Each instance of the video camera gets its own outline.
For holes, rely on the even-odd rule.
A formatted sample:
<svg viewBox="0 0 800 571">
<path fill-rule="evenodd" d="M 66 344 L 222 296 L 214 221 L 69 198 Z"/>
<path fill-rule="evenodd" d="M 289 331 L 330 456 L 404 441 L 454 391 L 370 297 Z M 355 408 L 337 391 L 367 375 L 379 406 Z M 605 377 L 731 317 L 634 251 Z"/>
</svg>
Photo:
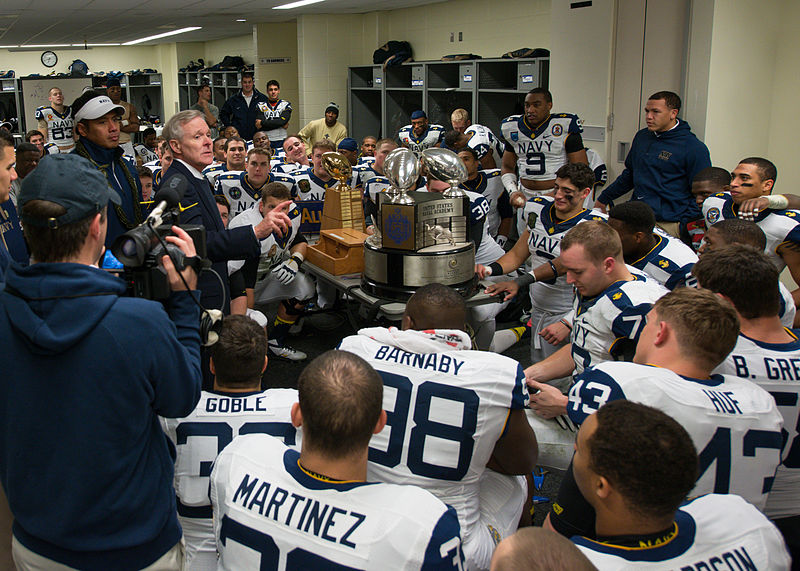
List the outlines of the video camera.
<svg viewBox="0 0 800 571">
<path fill-rule="evenodd" d="M 163 240 L 166 236 L 175 235 L 170 228 L 177 222 L 179 215 L 179 203 L 185 191 L 186 181 L 180 177 L 173 177 L 165 187 L 159 190 L 154 199 L 156 206 L 143 223 L 119 236 L 111 246 L 111 252 L 123 266 L 123 279 L 127 282 L 129 295 L 154 300 L 163 300 L 168 298 L 171 292 L 166 272 L 160 260 L 165 254 L 169 255 L 177 270 L 181 271 L 188 265 L 194 268 L 198 275 L 203 268 L 209 266 L 206 262 L 206 237 L 205 228 L 200 225 L 178 225 L 192 237 L 197 255 L 188 259 L 180 248 Z"/>
</svg>

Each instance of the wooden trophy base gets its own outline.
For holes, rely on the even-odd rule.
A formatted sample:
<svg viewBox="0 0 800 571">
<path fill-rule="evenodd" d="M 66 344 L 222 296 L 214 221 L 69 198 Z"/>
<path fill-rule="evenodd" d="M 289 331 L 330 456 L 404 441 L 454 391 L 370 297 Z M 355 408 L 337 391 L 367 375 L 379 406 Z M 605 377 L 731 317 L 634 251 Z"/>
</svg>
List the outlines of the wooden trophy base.
<svg viewBox="0 0 800 571">
<path fill-rule="evenodd" d="M 317 244 L 308 247 L 306 257 L 308 261 L 332 275 L 339 275 L 359 273 L 363 272 L 364 266 L 364 242 L 368 235 L 361 231 L 350 228 L 339 228 L 322 230 Z"/>
<path fill-rule="evenodd" d="M 365 229 L 365 224 L 362 201 L 362 194 L 360 189 L 337 190 L 337 186 L 326 190 L 321 223 L 321 230 L 347 228 L 356 230 L 363 233 Z"/>
</svg>

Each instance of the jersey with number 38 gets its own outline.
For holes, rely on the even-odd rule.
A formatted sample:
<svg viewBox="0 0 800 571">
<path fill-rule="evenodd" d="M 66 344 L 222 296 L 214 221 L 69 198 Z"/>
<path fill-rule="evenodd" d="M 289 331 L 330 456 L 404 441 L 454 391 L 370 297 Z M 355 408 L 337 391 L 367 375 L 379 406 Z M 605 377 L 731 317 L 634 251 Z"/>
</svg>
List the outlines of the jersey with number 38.
<svg viewBox="0 0 800 571">
<path fill-rule="evenodd" d="M 771 518 L 776 518 L 800 515 L 800 343 L 797 339 L 787 343 L 768 343 L 757 341 L 740 334 L 735 348 L 715 372 L 737 376 L 750 380 L 765 389 L 772 395 L 783 418 L 783 439 L 782 462 L 777 471 L 764 511 Z"/>
<path fill-rule="evenodd" d="M 267 435 L 246 435 L 238 438 L 220 454 L 211 477 L 211 497 L 214 508 L 214 523 L 220 557 L 218 569 L 228 571 L 266 569 L 279 571 L 344 570 L 382 571 L 388 569 L 406 571 L 463 570 L 459 524 L 455 512 L 428 492 L 418 487 L 356 481 L 332 481 L 304 469 L 300 463 L 300 454 Z"/>
<path fill-rule="evenodd" d="M 608 402 L 624 399 L 654 407 L 668 414 L 687 430 L 697 449 L 700 461 L 700 475 L 691 496 L 713 493 L 740 495 L 762 511 L 780 459 L 782 418 L 770 394 L 755 384 L 731 375 L 714 374 L 708 379 L 695 379 L 681 376 L 666 368 L 623 362 L 605 362 L 586 370 L 577 377 L 569 393 L 568 416 L 578 425 Z"/>
<path fill-rule="evenodd" d="M 535 128 L 528 125 L 523 115 L 513 115 L 503 120 L 501 127 L 502 136 L 505 141 L 505 150 L 514 153 L 517 157 L 519 178 L 531 180 L 551 180 L 555 178 L 555 172 L 568 161 L 565 146 L 566 139 L 573 133 L 581 134 L 582 130 L 576 115 L 565 113 L 553 114 L 539 126 Z"/>
<path fill-rule="evenodd" d="M 523 371 L 516 361 L 494 353 L 457 349 L 458 340 L 437 345 L 425 341 L 431 332 L 407 331 L 399 332 L 393 328 L 367 328 L 343 340 L 338 348 L 360 355 L 378 371 L 384 382 L 384 405 L 388 418 L 386 429 L 372 437 L 369 453 L 368 477 L 379 481 L 420 485 L 457 510 L 461 524 L 464 541 L 469 542 L 479 521 L 479 480 L 503 431 L 510 409 L 523 408 L 529 399 Z"/>
<path fill-rule="evenodd" d="M 667 293 L 665 288 L 652 279 L 647 279 L 638 274 L 632 274 L 634 279 L 630 281 L 619 281 L 612 284 L 597 296 L 585 298 L 578 293 L 573 303 L 573 327 L 571 337 L 572 355 L 575 362 L 575 375 L 580 374 L 587 368 L 605 361 L 622 360 L 630 348 L 634 347 L 645 324 L 645 317 L 655 301 Z"/>
</svg>

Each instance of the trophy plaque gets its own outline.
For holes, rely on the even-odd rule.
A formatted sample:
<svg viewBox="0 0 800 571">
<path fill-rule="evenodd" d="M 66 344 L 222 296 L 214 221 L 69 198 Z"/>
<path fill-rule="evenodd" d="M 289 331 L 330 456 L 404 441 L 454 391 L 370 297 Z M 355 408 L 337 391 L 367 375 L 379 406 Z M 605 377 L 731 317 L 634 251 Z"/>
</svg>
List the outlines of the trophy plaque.
<svg viewBox="0 0 800 571">
<path fill-rule="evenodd" d="M 467 298 L 475 293 L 477 281 L 474 271 L 475 248 L 469 233 L 470 202 L 466 195 L 448 196 L 439 193 L 408 190 L 414 187 L 420 171 L 419 161 L 409 149 L 397 149 L 387 156 L 384 166 L 384 172 L 393 188 L 377 195 L 379 231 L 364 243 L 364 273 L 362 279 L 362 289 L 378 297 L 405 300 L 419 287 L 436 282 L 451 286 Z M 424 160 L 428 170 L 447 177 L 447 182 L 458 179 L 457 162 L 466 174 L 466 168 L 454 152 L 445 150 L 445 154 L 437 153 Z"/>
<path fill-rule="evenodd" d="M 321 230 L 331 229 L 349 228 L 364 232 L 365 228 L 361 191 L 350 187 L 347 182 L 352 170 L 350 163 L 343 155 L 337 152 L 325 152 L 322 158 L 322 164 L 332 177 L 339 181 L 338 185 L 326 190 L 321 223 Z"/>
</svg>

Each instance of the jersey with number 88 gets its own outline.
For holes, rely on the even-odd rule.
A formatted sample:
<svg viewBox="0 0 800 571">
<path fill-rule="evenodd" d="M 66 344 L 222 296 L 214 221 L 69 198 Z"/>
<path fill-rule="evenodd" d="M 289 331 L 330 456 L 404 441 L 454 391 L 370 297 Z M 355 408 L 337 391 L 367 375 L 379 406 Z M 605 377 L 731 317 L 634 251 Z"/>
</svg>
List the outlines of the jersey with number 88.
<svg viewBox="0 0 800 571">
<path fill-rule="evenodd" d="M 744 336 L 740 334 L 735 348 L 715 372 L 746 378 L 762 387 L 772 395 L 783 418 L 782 443 L 782 463 L 778 468 L 764 511 L 769 518 L 776 518 L 800 515 L 800 341 L 780 344 L 763 343 Z"/>
</svg>

